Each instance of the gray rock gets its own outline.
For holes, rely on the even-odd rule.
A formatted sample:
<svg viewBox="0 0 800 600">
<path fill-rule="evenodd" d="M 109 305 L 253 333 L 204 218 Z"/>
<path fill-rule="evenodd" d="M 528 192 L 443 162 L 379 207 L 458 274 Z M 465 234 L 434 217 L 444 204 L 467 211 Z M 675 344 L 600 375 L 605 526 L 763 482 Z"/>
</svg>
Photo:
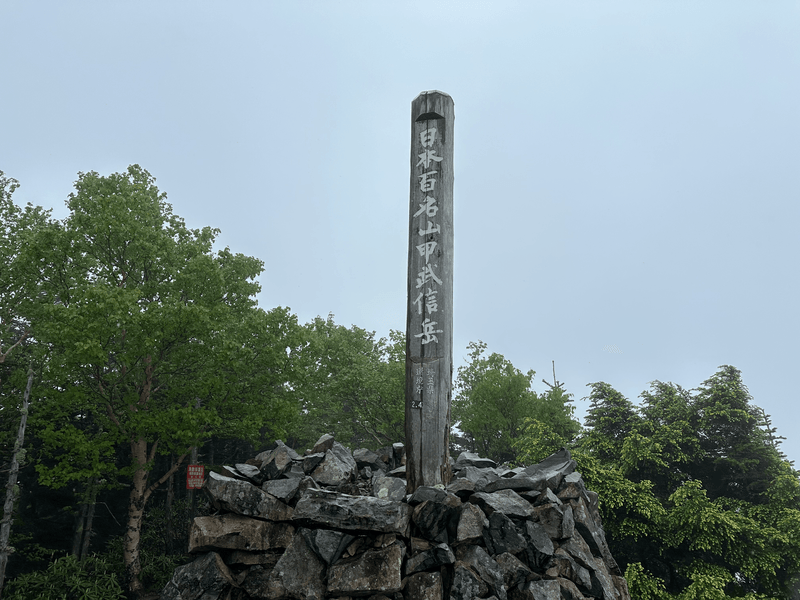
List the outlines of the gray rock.
<svg viewBox="0 0 800 600">
<path fill-rule="evenodd" d="M 475 491 L 475 483 L 465 478 L 456 478 L 446 488 L 447 491 L 456 495 L 464 501 Z"/>
<path fill-rule="evenodd" d="M 394 477 L 398 478 L 405 479 L 406 475 L 406 466 L 402 465 L 388 472 L 388 475 Z"/>
<path fill-rule="evenodd" d="M 407 575 L 421 571 L 429 570 L 444 565 L 449 565 L 455 563 L 455 556 L 449 546 L 445 542 L 417 554 L 407 560 L 405 568 Z"/>
<path fill-rule="evenodd" d="M 450 595 L 450 600 L 473 600 L 476 598 L 485 598 L 489 591 L 488 586 L 478 574 L 461 561 L 457 561 L 454 569 Z"/>
<path fill-rule="evenodd" d="M 203 488 L 215 508 L 238 514 L 266 519 L 273 521 L 289 521 L 292 517 L 292 508 L 276 498 L 247 482 L 222 476 L 210 471 Z"/>
<path fill-rule="evenodd" d="M 558 497 L 550 488 L 545 488 L 536 499 L 534 503 L 535 505 L 550 504 L 558 505 L 562 505 L 562 501 Z"/>
<path fill-rule="evenodd" d="M 569 539 L 560 544 L 560 548 L 569 553 L 579 564 L 588 569 L 594 569 L 594 558 L 590 548 L 579 532 L 575 531 Z"/>
<path fill-rule="evenodd" d="M 520 496 L 532 504 L 535 504 L 537 499 L 542 493 L 538 491 L 528 491 L 526 492 L 519 492 Z"/>
<path fill-rule="evenodd" d="M 401 589 L 401 570 L 403 554 L 403 547 L 396 542 L 383 549 L 370 549 L 355 558 L 348 560 L 341 560 L 330 567 L 328 571 L 328 595 L 353 596 L 368 596 L 372 594 L 393 594 Z"/>
<path fill-rule="evenodd" d="M 501 476 L 505 478 L 509 478 L 519 476 L 526 476 L 525 471 L 525 467 L 516 467 L 518 468 L 509 469 L 505 471 Z"/>
<path fill-rule="evenodd" d="M 569 451 L 564 448 L 537 464 L 526 468 L 525 473 L 529 476 L 535 478 L 543 478 L 546 482 L 547 487 L 555 491 L 559 488 L 564 477 L 568 475 L 574 471 L 576 464 L 571 458 Z"/>
<path fill-rule="evenodd" d="M 325 571 L 325 565 L 306 543 L 304 532 L 301 530 L 296 532 L 290 545 L 278 561 L 267 579 L 263 588 L 256 593 L 250 592 L 250 596 L 272 598 L 289 598 L 299 600 L 323 600 L 325 593 L 325 586 L 323 582 Z"/>
<path fill-rule="evenodd" d="M 492 468 L 479 468 L 472 466 L 468 466 L 457 472 L 456 479 L 465 479 L 473 483 L 473 484 L 484 479 L 488 481 L 493 481 L 500 478 L 496 471 Z"/>
<path fill-rule="evenodd" d="M 561 538 L 564 539 L 571 538 L 574 532 L 575 525 L 573 511 L 572 507 L 570 505 L 566 505 L 563 509 L 563 515 L 561 527 Z"/>
<path fill-rule="evenodd" d="M 560 577 L 568 579 L 576 583 L 580 589 L 587 592 L 591 592 L 593 588 L 593 580 L 589 570 L 580 565 L 562 548 L 558 548 L 551 559 L 546 572 L 546 576 L 554 579 Z"/>
<path fill-rule="evenodd" d="M 235 468 L 231 466 L 227 465 L 223 465 L 220 470 L 220 474 L 224 476 L 242 480 L 247 481 L 252 483 L 252 481 L 243 475 Z"/>
<path fill-rule="evenodd" d="M 573 472 L 566 476 L 558 490 L 558 497 L 563 501 L 580 498 L 586 493 L 585 486 L 583 482 L 581 474 L 578 472 Z"/>
<path fill-rule="evenodd" d="M 484 527 L 488 525 L 488 521 L 482 510 L 477 505 L 470 503 L 462 505 L 456 533 L 456 538 L 455 543 L 459 545 L 468 544 L 474 544 L 482 540 Z"/>
<path fill-rule="evenodd" d="M 306 476 L 306 474 L 303 467 L 302 460 L 296 460 L 291 463 L 290 468 L 283 472 L 282 477 L 286 478 L 301 479 Z"/>
<path fill-rule="evenodd" d="M 500 512 L 493 512 L 489 518 L 489 527 L 484 530 L 484 540 L 487 548 L 492 555 L 501 554 L 507 552 L 514 554 L 520 552 L 526 548 L 527 544 L 526 540 L 517 530 L 512 520 L 507 516 Z"/>
<path fill-rule="evenodd" d="M 297 494 L 300 484 L 300 479 L 294 478 L 286 479 L 268 480 L 262 485 L 261 489 L 271 495 L 288 504 Z"/>
<path fill-rule="evenodd" d="M 561 600 L 561 587 L 557 580 L 538 580 L 527 582 L 522 589 L 512 594 L 512 600 Z"/>
<path fill-rule="evenodd" d="M 257 599 L 268 598 L 261 593 L 268 591 L 268 581 L 274 567 L 280 557 L 275 555 L 275 560 L 270 564 L 251 566 L 247 571 L 244 579 L 240 584 L 242 589 L 247 593 L 247 597 Z"/>
<path fill-rule="evenodd" d="M 296 503 L 308 489 L 319 489 L 319 487 L 312 477 L 307 476 L 299 481 L 297 492 L 294 497 L 291 504 L 293 507 Z"/>
<path fill-rule="evenodd" d="M 313 472 L 317 467 L 325 458 L 325 453 L 318 453 L 308 454 L 302 458 L 302 465 L 304 473 L 309 474 Z"/>
<path fill-rule="evenodd" d="M 445 491 L 438 488 L 427 486 L 419 486 L 412 494 L 408 501 L 408 505 L 415 506 L 426 501 L 443 502 L 447 495 Z"/>
<path fill-rule="evenodd" d="M 328 451 L 333 447 L 335 440 L 333 435 L 327 434 L 323 434 L 318 440 L 310 452 L 305 453 L 309 455 L 311 454 L 324 453 Z"/>
<path fill-rule="evenodd" d="M 281 555 L 277 553 L 253 552 L 239 550 L 235 550 L 226 555 L 225 561 L 227 565 L 248 566 L 258 565 L 270 572 L 279 559 Z"/>
<path fill-rule="evenodd" d="M 524 536 L 528 542 L 525 550 L 529 566 L 536 567 L 541 569 L 546 566 L 553 555 L 555 551 L 553 543 L 542 525 L 539 523 L 528 521 L 525 523 Z"/>
<path fill-rule="evenodd" d="M 353 457 L 360 469 L 368 467 L 373 471 L 387 471 L 388 468 L 385 462 L 381 460 L 378 454 L 366 449 L 363 448 L 353 451 Z"/>
<path fill-rule="evenodd" d="M 215 600 L 225 598 L 229 590 L 236 585 L 233 576 L 218 553 L 211 552 L 198 558 L 191 563 L 176 568 L 170 580 L 160 594 L 160 600 Z"/>
<path fill-rule="evenodd" d="M 557 583 L 558 582 L 561 589 L 561 598 L 564 600 L 584 600 L 584 596 L 574 582 L 568 579 L 560 578 L 556 578 Z"/>
<path fill-rule="evenodd" d="M 260 485 L 263 481 L 264 477 L 259 468 L 253 465 L 242 463 L 237 463 L 235 466 L 236 471 L 244 477 L 250 480 L 256 485 Z"/>
<path fill-rule="evenodd" d="M 416 600 L 443 600 L 442 578 L 440 572 L 419 572 L 408 576 L 404 583 L 404 597 Z"/>
<path fill-rule="evenodd" d="M 616 588 L 620 595 L 620 600 L 631 600 L 631 598 L 627 582 L 624 577 L 612 574 L 612 579 L 614 582 Z"/>
<path fill-rule="evenodd" d="M 392 445 L 395 464 L 397 466 L 402 466 L 406 465 L 406 452 L 404 444 L 399 442 Z"/>
<path fill-rule="evenodd" d="M 487 493 L 479 492 L 475 493 L 469 498 L 469 502 L 477 504 L 489 517 L 493 512 L 498 511 L 503 513 L 510 517 L 521 518 L 529 518 L 533 516 L 534 512 L 534 507 L 512 490 L 502 490 L 492 493 Z"/>
<path fill-rule="evenodd" d="M 591 517 L 582 497 L 577 500 L 570 500 L 570 506 L 572 507 L 575 524 L 575 529 L 578 531 L 594 553 L 600 554 L 603 558 L 610 572 L 620 575 L 619 568 L 608 547 L 603 530 Z"/>
<path fill-rule="evenodd" d="M 487 469 L 478 470 L 481 474 L 475 483 L 475 492 L 485 492 L 487 487 L 501 479 L 500 476 L 496 470 L 487 468 Z"/>
<path fill-rule="evenodd" d="M 468 546 L 463 548 L 463 552 L 460 551 L 460 561 L 472 568 L 488 586 L 490 591 L 500 600 L 507 600 L 506 590 L 502 570 L 496 561 L 480 546 Z"/>
<path fill-rule="evenodd" d="M 337 442 L 333 442 L 332 448 L 325 453 L 325 457 L 321 463 L 315 468 L 311 475 L 318 484 L 333 486 L 346 482 L 354 481 L 357 477 L 358 467 L 349 450 Z"/>
<path fill-rule="evenodd" d="M 562 536 L 562 528 L 563 512 L 560 506 L 552 504 L 544 504 L 544 505 L 533 507 L 536 516 L 536 520 L 541 523 L 548 535 L 552 539 L 560 539 Z"/>
<path fill-rule="evenodd" d="M 440 543 L 449 543 L 451 537 L 455 537 L 460 511 L 461 501 L 454 495 L 445 496 L 444 501 L 440 502 L 428 500 L 423 502 L 415 507 L 412 514 L 412 521 L 422 537 L 430 541 Z"/>
<path fill-rule="evenodd" d="M 454 466 L 455 470 L 459 471 L 469 466 L 480 468 L 484 468 L 489 467 L 493 468 L 497 466 L 496 462 L 487 458 L 482 458 L 476 453 L 469 452 L 465 451 L 460 454 L 456 460 Z"/>
<path fill-rule="evenodd" d="M 601 597 L 605 600 L 620 600 L 620 593 L 616 588 L 611 574 L 607 568 L 605 563 L 601 558 L 594 557 L 594 570 L 591 571 L 591 584 L 592 582 L 591 595 L 597 597 Z"/>
<path fill-rule="evenodd" d="M 505 489 L 510 489 L 517 492 L 540 491 L 545 488 L 545 479 L 537 479 L 527 476 L 520 476 L 509 478 L 500 478 L 485 485 L 483 491 L 489 493 Z"/>
<path fill-rule="evenodd" d="M 290 544 L 295 529 L 291 524 L 265 521 L 235 514 L 224 514 L 216 516 L 195 517 L 191 527 L 189 537 L 189 553 L 206 552 L 213 550 L 243 550 L 254 552 L 285 548 Z"/>
<path fill-rule="evenodd" d="M 356 538 L 354 536 L 338 531 L 322 529 L 303 529 L 302 533 L 308 545 L 325 564 L 330 565 L 337 561 L 351 542 Z"/>
<path fill-rule="evenodd" d="M 406 484 L 405 480 L 395 477 L 378 475 L 373 478 L 372 485 L 372 495 L 380 499 L 390 500 L 399 502 L 405 497 L 406 491 Z"/>
<path fill-rule="evenodd" d="M 258 455 L 263 458 L 260 466 L 260 470 L 266 479 L 277 479 L 285 472 L 290 469 L 294 460 L 301 460 L 301 457 L 292 449 L 287 446 L 280 440 L 276 440 L 276 448 L 264 454 Z"/>
<path fill-rule="evenodd" d="M 385 446 L 380 448 L 375 451 L 377 455 L 379 460 L 386 465 L 386 470 L 390 470 L 398 466 L 394 461 L 394 451 L 392 446 Z"/>
<path fill-rule="evenodd" d="M 503 575 L 503 579 L 507 590 L 510 590 L 525 582 L 532 571 L 519 558 L 508 552 L 506 552 L 494 557 Z"/>
<path fill-rule="evenodd" d="M 368 496 L 353 496 L 320 490 L 309 489 L 303 496 L 295 507 L 293 519 L 298 522 L 313 527 L 333 528 L 348 531 L 372 531 L 384 533 L 397 533 L 404 537 L 409 537 L 408 533 L 412 508 L 404 503 L 391 501 Z"/>
</svg>

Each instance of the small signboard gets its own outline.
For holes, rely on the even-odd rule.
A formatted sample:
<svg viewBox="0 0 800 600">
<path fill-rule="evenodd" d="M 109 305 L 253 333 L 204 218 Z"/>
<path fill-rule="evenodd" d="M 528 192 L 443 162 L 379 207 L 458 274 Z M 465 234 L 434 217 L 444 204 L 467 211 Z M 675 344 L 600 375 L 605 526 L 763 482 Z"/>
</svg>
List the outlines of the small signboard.
<svg viewBox="0 0 800 600">
<path fill-rule="evenodd" d="M 186 489 L 201 489 L 204 481 L 204 465 L 190 465 L 187 466 L 187 472 Z"/>
</svg>

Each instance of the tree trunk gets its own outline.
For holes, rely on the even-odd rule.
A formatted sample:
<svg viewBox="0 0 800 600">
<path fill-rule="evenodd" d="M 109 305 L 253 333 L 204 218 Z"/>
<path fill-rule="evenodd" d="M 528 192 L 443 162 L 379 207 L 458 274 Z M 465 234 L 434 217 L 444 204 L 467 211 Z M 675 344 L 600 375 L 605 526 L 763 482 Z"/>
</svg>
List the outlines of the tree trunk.
<svg viewBox="0 0 800 600">
<path fill-rule="evenodd" d="M 93 534 L 93 519 L 95 511 L 98 488 L 98 484 L 97 477 L 92 477 L 89 483 L 88 496 L 86 504 L 88 508 L 85 525 L 83 532 L 83 541 L 80 552 L 79 560 L 83 561 L 88 554 L 91 538 Z"/>
<path fill-rule="evenodd" d="M 127 528 L 123 541 L 123 560 L 125 568 L 126 585 L 131 596 L 140 597 L 144 591 L 140 578 L 142 567 L 140 559 L 140 552 L 141 530 L 145 506 L 153 491 L 169 479 L 181 466 L 187 455 L 183 454 L 162 477 L 148 486 L 148 465 L 155 458 L 157 442 L 148 450 L 147 441 L 141 437 L 131 442 L 132 465 L 134 469 L 129 500 Z"/>
<path fill-rule="evenodd" d="M 140 595 L 143 589 L 140 577 L 141 571 L 140 552 L 141 527 L 146 499 L 147 483 L 147 442 L 142 437 L 131 442 L 132 461 L 134 466 L 133 478 L 129 499 L 127 527 L 123 544 L 123 555 L 128 591 L 135 595 Z"/>
<path fill-rule="evenodd" d="M 84 527 L 88 510 L 88 506 L 85 501 L 80 504 L 80 509 L 75 522 L 75 528 L 72 545 L 71 554 L 77 558 L 79 558 L 83 536 Z"/>
<path fill-rule="evenodd" d="M 174 473 L 169 476 L 167 483 L 167 493 L 165 505 L 166 525 L 166 553 L 171 556 L 174 552 L 174 546 L 173 542 L 174 534 L 173 518 L 172 509 L 175 495 L 174 491 L 175 481 Z M 170 471 L 175 467 L 175 459 L 174 454 L 170 454 Z"/>
<path fill-rule="evenodd" d="M 2 598 L 2 590 L 4 585 L 5 573 L 9 555 L 11 550 L 8 545 L 10 534 L 13 510 L 15 500 L 20 459 L 24 457 L 24 437 L 27 420 L 28 410 L 33 378 L 33 369 L 29 366 L 27 383 L 23 398 L 23 403 L 21 411 L 21 418 L 17 438 L 12 456 L 6 496 L 2 521 L 0 521 L 0 598 Z"/>
</svg>

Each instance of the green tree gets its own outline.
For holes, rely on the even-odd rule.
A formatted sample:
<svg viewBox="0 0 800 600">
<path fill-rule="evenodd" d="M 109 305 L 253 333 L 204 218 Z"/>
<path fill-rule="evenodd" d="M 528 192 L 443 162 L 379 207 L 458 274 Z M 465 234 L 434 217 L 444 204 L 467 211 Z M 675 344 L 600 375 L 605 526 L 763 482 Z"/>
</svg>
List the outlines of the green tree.
<svg viewBox="0 0 800 600">
<path fill-rule="evenodd" d="M 237 361 L 260 354 L 257 367 L 283 368 L 270 362 L 273 343 L 282 358 L 297 342 L 286 314 L 257 312 L 255 298 L 262 261 L 226 250 L 211 251 L 217 229 L 189 229 L 173 211 L 148 172 L 134 164 L 125 172 L 103 177 L 93 172 L 80 174 L 68 201 L 69 217 L 40 229 L 24 250 L 26 260 L 34 268 L 38 291 L 23 304 L 36 339 L 52 349 L 49 366 L 52 381 L 58 381 L 38 408 L 38 433 L 53 453 L 62 453 L 55 469 L 39 464 L 41 480 L 56 487 L 70 480 L 125 477 L 131 480 L 127 522 L 123 552 L 129 591 L 141 593 L 139 546 L 144 509 L 151 494 L 180 466 L 190 449 L 216 431 L 236 423 L 255 432 L 267 424 L 281 430 L 272 419 L 274 407 L 280 419 L 289 411 L 280 374 L 273 378 L 269 372 L 240 382 Z M 154 474 L 151 468 L 158 453 L 174 453 L 180 457 L 165 474 Z M 129 464 L 118 467 L 115 463 L 120 445 L 127 446 Z"/>
<path fill-rule="evenodd" d="M 304 372 L 302 376 L 298 376 L 299 386 L 296 391 L 302 399 L 303 418 L 294 432 L 293 440 L 299 445 L 313 444 L 321 433 L 331 433 L 339 440 L 354 447 L 362 446 L 372 448 L 388 445 L 404 439 L 404 394 L 405 336 L 400 332 L 391 330 L 389 338 L 376 338 L 375 333 L 355 326 L 348 328 L 335 324 L 333 314 L 325 319 L 318 317 L 304 327 L 306 345 L 300 354 Z"/>
<path fill-rule="evenodd" d="M 0 446 L 4 459 L 0 465 L 0 471 L 9 473 L 0 528 L 0 596 L 4 585 L 6 569 L 10 552 L 9 541 L 18 488 L 17 481 L 20 467 L 26 460 L 25 436 L 31 392 L 34 376 L 33 364 L 41 354 L 31 338 L 29 323 L 24 317 L 21 307 L 25 299 L 35 293 L 35 287 L 28 276 L 30 267 L 24 259 L 23 249 L 33 233 L 47 221 L 49 213 L 29 205 L 23 209 L 13 204 L 12 195 L 20 184 L 0 171 L 0 401 Z M 9 457 L 7 464 L 4 457 Z"/>
<path fill-rule="evenodd" d="M 713 598 L 788 598 L 793 576 L 800 571 L 800 483 L 797 473 L 777 450 L 774 436 L 761 427 L 760 410 L 753 405 L 737 369 L 726 365 L 692 393 L 674 384 L 655 381 L 642 396 L 642 406 L 638 408 L 607 384 L 592 384 L 592 405 L 585 421 L 590 427 L 575 445 L 573 454 L 588 486 L 600 493 L 602 518 L 612 552 L 625 571 L 633 597 L 668 599 Z"/>
<path fill-rule="evenodd" d="M 523 448 L 515 445 L 524 436 L 526 431 L 540 435 L 545 431 L 549 432 L 548 442 L 562 445 L 573 439 L 580 427 L 572 416 L 571 398 L 558 385 L 540 396 L 531 389 L 535 371 L 522 372 L 503 356 L 497 353 L 485 356 L 487 345 L 481 341 L 468 343 L 469 362 L 458 370 L 452 407 L 454 425 L 463 433 L 469 449 L 499 462 L 516 461 L 520 453 L 529 459 L 541 451 L 541 444 L 535 450 L 531 447 Z"/>
</svg>

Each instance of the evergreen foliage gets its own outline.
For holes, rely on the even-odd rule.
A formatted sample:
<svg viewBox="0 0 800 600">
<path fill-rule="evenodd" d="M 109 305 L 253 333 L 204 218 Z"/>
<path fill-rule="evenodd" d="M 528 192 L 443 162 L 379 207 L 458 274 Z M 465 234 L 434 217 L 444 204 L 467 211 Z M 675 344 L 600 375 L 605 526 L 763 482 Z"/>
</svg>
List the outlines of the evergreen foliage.
<svg viewBox="0 0 800 600">
<path fill-rule="evenodd" d="M 788 598 L 800 568 L 800 484 L 797 471 L 782 457 L 751 398 L 737 369 L 726 365 L 693 392 L 670 383 L 653 382 L 649 391 L 643 392 L 641 409 L 604 383 L 591 384 L 591 406 L 586 421 L 588 428 L 576 443 L 573 454 L 589 488 L 599 492 L 604 525 L 613 555 L 624 569 L 634 598 L 687 600 L 694 598 Z"/>
<path fill-rule="evenodd" d="M 516 462 L 522 454 L 528 461 L 556 445 L 561 446 L 573 439 L 581 427 L 572 416 L 574 407 L 570 405 L 571 397 L 558 386 L 539 396 L 531 387 L 535 371 L 523 373 L 502 355 L 495 353 L 485 356 L 487 345 L 480 341 L 469 343 L 469 363 L 459 368 L 454 387 L 452 410 L 454 425 L 463 432 L 467 449 L 499 462 Z M 538 436 L 546 432 L 547 444 L 540 444 Z M 519 445 L 522 438 L 528 439 L 527 446 Z"/>
</svg>

